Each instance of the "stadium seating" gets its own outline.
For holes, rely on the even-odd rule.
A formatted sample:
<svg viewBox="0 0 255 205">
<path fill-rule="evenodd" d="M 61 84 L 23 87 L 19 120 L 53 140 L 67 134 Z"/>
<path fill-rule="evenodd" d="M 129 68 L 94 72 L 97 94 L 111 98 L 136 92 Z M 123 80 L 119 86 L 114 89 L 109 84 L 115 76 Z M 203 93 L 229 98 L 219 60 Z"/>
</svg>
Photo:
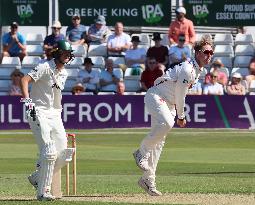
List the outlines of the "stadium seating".
<svg viewBox="0 0 255 205">
<path fill-rule="evenodd" d="M 15 69 L 15 67 L 10 67 L 6 68 L 0 68 L 0 79 L 6 79 L 4 80 L 10 79 L 11 72 L 12 73 Z"/>
<path fill-rule="evenodd" d="M 76 85 L 77 81 L 77 79 L 71 79 L 69 77 L 66 81 L 64 90 L 62 91 L 67 92 L 71 92 L 74 85 Z"/>
<path fill-rule="evenodd" d="M 72 79 L 77 80 L 77 76 L 78 76 L 79 69 L 69 69 L 67 68 L 66 70 L 68 74 L 68 79 Z"/>
<path fill-rule="evenodd" d="M 123 79 L 124 75 L 123 77 L 123 73 L 122 69 L 118 68 L 114 68 L 113 70 L 113 74 L 120 79 Z"/>
<path fill-rule="evenodd" d="M 125 89 L 125 91 L 130 92 L 138 92 L 142 89 L 141 88 L 140 80 L 134 80 L 128 79 L 124 79 Z"/>
<path fill-rule="evenodd" d="M 219 56 L 218 57 L 214 57 L 212 61 L 213 62 L 216 58 L 221 60 L 221 61 L 224 65 L 226 67 L 229 69 L 231 69 L 233 66 L 233 57 L 229 57 Z"/>
<path fill-rule="evenodd" d="M 234 53 L 233 46 L 231 45 L 216 45 L 215 47 L 214 54 L 215 58 L 217 55 L 217 57 L 219 56 L 234 57 Z"/>
<path fill-rule="evenodd" d="M 116 93 L 113 92 L 102 91 L 98 92 L 98 95 L 114 95 Z"/>
<path fill-rule="evenodd" d="M 100 56 L 92 56 L 90 57 L 91 59 L 94 64 L 94 66 L 92 67 L 103 68 L 105 67 L 105 62 L 104 57 Z"/>
<path fill-rule="evenodd" d="M 211 38 L 209 39 L 213 39 L 212 35 L 208 33 L 196 33 L 196 38 L 195 36 L 196 39 L 195 40 L 196 42 L 200 41 L 202 37 L 206 35 L 207 36 Z"/>
<path fill-rule="evenodd" d="M 108 59 L 112 59 L 113 61 L 114 66 L 117 66 L 121 64 L 125 64 L 125 58 L 123 57 L 115 57 L 112 56 L 108 57 Z"/>
<path fill-rule="evenodd" d="M 0 80 L 0 92 L 8 92 L 9 90 L 9 86 L 10 88 L 11 81 L 6 79 L 7 80 Z"/>
<path fill-rule="evenodd" d="M 34 67 L 22 67 L 21 70 L 21 72 L 25 74 L 25 75 L 30 72 L 33 68 Z"/>
<path fill-rule="evenodd" d="M 7 56 L 3 57 L 1 67 L 19 67 L 21 66 L 21 62 L 19 57 L 5 57 Z"/>
<path fill-rule="evenodd" d="M 253 56 L 254 54 L 254 48 L 253 46 L 248 44 L 249 45 L 236 45 L 235 50 L 235 56 Z"/>
<path fill-rule="evenodd" d="M 255 26 L 245 26 L 244 29 L 246 34 L 251 34 L 253 38 L 253 42 L 255 43 Z"/>
<path fill-rule="evenodd" d="M 42 45 L 28 45 L 26 46 L 27 48 L 27 54 L 30 56 L 42 56 L 44 53 Z"/>
<path fill-rule="evenodd" d="M 23 35 L 26 37 L 29 33 L 38 34 L 42 35 L 42 39 L 44 39 L 45 38 L 47 34 L 47 30 L 46 26 L 19 26 L 18 31 Z"/>
<path fill-rule="evenodd" d="M 75 57 L 72 61 L 65 66 L 67 68 L 76 68 L 76 69 L 83 65 L 84 59 L 83 57 Z"/>
<path fill-rule="evenodd" d="M 168 34 L 161 34 L 162 39 L 161 44 L 167 46 L 169 49 L 170 45 Z"/>
<path fill-rule="evenodd" d="M 84 92 L 80 93 L 80 95 L 94 95 L 94 93 L 92 92 Z"/>
<path fill-rule="evenodd" d="M 47 30 L 46 26 L 19 26 L 18 28 L 18 32 L 22 34 L 25 38 L 30 32 L 31 35 L 31 33 L 35 34 L 39 34 L 42 35 L 43 40 L 47 34 Z M 2 30 L 2 36 L 5 32 L 6 33 L 10 31 L 10 26 L 2 26 L 1 32 Z"/>
<path fill-rule="evenodd" d="M 150 46 L 150 38 L 148 34 L 146 34 L 142 33 L 142 34 L 135 33 L 131 35 L 131 39 L 133 36 L 139 36 L 139 38 L 141 42 L 139 44 L 141 45 L 145 45 Z"/>
<path fill-rule="evenodd" d="M 238 67 L 247 68 L 249 67 L 250 60 L 252 59 L 252 56 L 236 56 L 234 59 L 234 67 Z"/>
<path fill-rule="evenodd" d="M 26 41 L 28 45 L 42 45 L 44 40 L 42 35 L 41 33 L 37 34 L 39 33 L 27 33 L 26 37 Z"/>
<path fill-rule="evenodd" d="M 37 65 L 41 60 L 42 59 L 38 56 L 25 56 L 22 62 L 22 67 L 33 67 Z"/>
<path fill-rule="evenodd" d="M 4 96 L 8 95 L 8 92 L 4 91 L 0 91 L 0 96 Z"/>
<path fill-rule="evenodd" d="M 102 44 L 96 45 L 92 44 L 89 46 L 88 53 L 88 57 L 95 56 L 101 56 L 106 57 L 107 55 L 107 49 L 106 44 Z"/>
<path fill-rule="evenodd" d="M 87 52 L 84 46 L 82 45 L 72 45 L 72 49 L 74 50 L 73 53 L 75 57 L 85 57 L 87 54 Z"/>
<path fill-rule="evenodd" d="M 234 43 L 234 42 L 232 34 L 223 34 L 219 33 L 215 35 L 214 40 L 214 44 L 217 45 L 232 45 L 233 47 Z"/>
<path fill-rule="evenodd" d="M 248 68 L 246 68 L 234 67 L 231 72 L 231 77 L 233 73 L 238 72 L 239 73 L 244 77 L 248 75 L 249 75 L 249 71 Z"/>
<path fill-rule="evenodd" d="M 140 45 L 139 43 L 138 48 L 144 48 L 146 51 L 146 53 L 149 48 L 149 46 L 147 45 Z"/>
<path fill-rule="evenodd" d="M 72 95 L 72 92 L 70 91 L 62 91 L 62 95 Z"/>
<path fill-rule="evenodd" d="M 143 70 L 140 67 L 140 74 L 138 75 L 133 75 L 132 72 L 133 68 L 127 68 L 125 71 L 124 77 L 125 91 L 130 92 L 136 92 L 141 90 L 141 86 L 140 81 L 141 74 Z"/>
<path fill-rule="evenodd" d="M 210 32 L 201 27 L 196 27 L 196 41 L 200 40 L 202 36 L 208 33 L 212 38 L 216 47 L 215 48 L 215 52 L 214 59 L 219 58 L 227 69 L 223 69 L 228 75 L 237 68 L 240 68 L 243 75 L 248 72 L 247 71 L 251 57 L 254 56 L 255 52 L 253 43 L 255 42 L 255 27 L 245 27 L 246 34 L 238 33 L 237 35 L 235 31 L 232 30 L 227 32 L 223 32 L 224 28 L 220 31 L 216 30 Z M 26 36 L 28 56 L 24 58 L 22 63 L 8 62 L 3 61 L 3 62 L 0 66 L 2 70 L 0 72 L 1 79 L 9 79 L 10 72 L 15 68 L 21 68 L 21 71 L 25 74 L 31 70 L 31 68 L 35 66 L 44 52 L 42 47 L 43 39 L 52 32 L 51 26 L 48 27 L 44 26 L 19 26 L 19 32 Z M 70 79 L 74 79 L 80 67 L 83 63 L 85 57 L 91 57 L 96 68 L 104 68 L 105 64 L 104 60 L 107 56 L 107 51 L 106 44 L 94 45 L 96 44 L 91 44 L 88 49 L 88 52 L 82 45 L 82 48 L 78 46 L 72 46 L 76 57 L 70 64 L 65 67 L 72 70 L 68 70 Z M 155 30 L 144 30 L 149 29 L 144 27 L 140 30 L 130 30 L 131 36 L 138 35 L 141 41 L 139 45 L 147 50 L 150 45 L 154 46 L 154 41 L 151 40 L 151 34 L 157 31 L 161 33 L 162 41 L 162 45 L 169 45 L 168 34 L 168 28 L 159 28 L 159 31 L 154 28 L 150 28 Z M 127 90 L 134 90 L 139 89 L 140 83 L 139 77 L 128 76 L 128 68 L 125 72 L 124 80 Z M 124 57 L 108 57 L 114 60 L 114 66 L 121 64 L 125 64 L 125 60 Z M 9 26 L 2 26 L 2 35 L 10 30 Z M 62 26 L 61 32 L 65 35 L 67 26 Z M 200 78 L 204 78 L 205 73 L 202 73 Z"/>
<path fill-rule="evenodd" d="M 244 45 L 251 44 L 254 42 L 253 36 L 250 34 L 246 34 L 238 33 L 235 38 L 235 45 L 240 45 L 240 44 Z"/>
</svg>

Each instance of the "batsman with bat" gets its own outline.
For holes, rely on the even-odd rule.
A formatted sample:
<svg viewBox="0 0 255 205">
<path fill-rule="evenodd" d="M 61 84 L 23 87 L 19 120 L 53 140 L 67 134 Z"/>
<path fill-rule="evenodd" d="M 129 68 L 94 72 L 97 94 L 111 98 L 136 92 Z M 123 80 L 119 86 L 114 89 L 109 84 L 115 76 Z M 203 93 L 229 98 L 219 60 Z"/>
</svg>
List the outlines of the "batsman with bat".
<svg viewBox="0 0 255 205">
<path fill-rule="evenodd" d="M 151 129 L 147 136 L 142 141 L 139 149 L 133 153 L 137 165 L 143 172 L 143 176 L 138 180 L 138 185 L 146 191 L 150 196 L 160 196 L 163 194 L 156 189 L 156 184 L 155 182 L 157 165 L 164 145 L 166 136 L 169 131 L 174 126 L 176 113 L 177 111 L 177 125 L 180 127 L 186 127 L 186 122 L 184 110 L 185 102 L 185 98 L 189 88 L 198 81 L 200 74 L 203 70 L 203 66 L 204 66 L 210 63 L 213 53 L 212 39 L 208 36 L 203 36 L 201 40 L 195 44 L 194 48 L 195 52 L 194 57 L 181 63 L 170 65 L 170 67 L 165 70 L 165 74 L 155 80 L 153 87 L 148 90 L 145 96 L 145 105 L 148 111 L 151 115 Z"/>
<path fill-rule="evenodd" d="M 37 169 L 28 177 L 29 181 L 37 190 L 37 199 L 40 201 L 50 201 L 56 199 L 51 193 L 52 174 L 56 172 L 67 163 L 66 159 L 72 155 L 67 147 L 67 143 L 66 134 L 61 117 L 62 106 L 61 103 L 62 96 L 61 91 L 64 87 L 67 77 L 67 72 L 63 66 L 73 59 L 73 57 L 71 45 L 66 40 L 59 40 L 52 53 L 54 59 L 47 61 L 43 61 L 40 63 L 25 76 L 21 79 L 21 86 L 23 97 L 21 101 L 25 103 L 27 119 L 31 129 L 35 137 L 39 152 L 39 158 L 37 162 Z M 32 85 L 30 95 L 28 89 L 30 82 Z"/>
</svg>

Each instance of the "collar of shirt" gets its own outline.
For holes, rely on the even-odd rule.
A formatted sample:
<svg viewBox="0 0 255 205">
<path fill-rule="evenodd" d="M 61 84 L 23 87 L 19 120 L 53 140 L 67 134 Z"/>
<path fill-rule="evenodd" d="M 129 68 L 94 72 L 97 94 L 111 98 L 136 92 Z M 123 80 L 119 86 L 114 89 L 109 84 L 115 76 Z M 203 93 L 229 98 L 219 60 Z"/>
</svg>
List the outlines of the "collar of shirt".
<svg viewBox="0 0 255 205">
<path fill-rule="evenodd" d="M 59 70 L 58 71 L 57 66 L 54 60 L 54 59 L 52 59 L 49 61 L 49 65 L 52 70 L 53 70 L 54 74 L 54 75 L 58 75 L 62 74 L 64 69 Z"/>
<path fill-rule="evenodd" d="M 201 73 L 203 71 L 204 67 L 199 67 L 198 63 L 197 62 L 193 56 L 191 59 L 192 65 L 193 63 L 194 69 L 197 71 L 195 72 Z"/>
<path fill-rule="evenodd" d="M 54 59 L 52 59 L 48 62 L 50 67 L 51 68 L 55 70 L 56 68 L 57 67 L 55 62 Z"/>
<path fill-rule="evenodd" d="M 204 68 L 205 67 L 199 67 L 199 66 L 194 57 L 193 57 L 190 59 L 192 64 L 195 71 L 195 76 L 196 74 L 195 78 L 195 82 L 197 82 L 199 79 L 199 77 Z"/>
</svg>

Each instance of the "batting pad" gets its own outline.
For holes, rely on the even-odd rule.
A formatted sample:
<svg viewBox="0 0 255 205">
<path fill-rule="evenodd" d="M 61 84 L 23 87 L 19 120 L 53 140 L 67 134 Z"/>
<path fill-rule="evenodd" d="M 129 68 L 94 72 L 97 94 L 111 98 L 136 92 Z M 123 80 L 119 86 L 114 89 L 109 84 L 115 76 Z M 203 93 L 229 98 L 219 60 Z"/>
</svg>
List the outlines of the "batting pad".
<svg viewBox="0 0 255 205">
<path fill-rule="evenodd" d="M 69 162 L 72 161 L 72 157 L 74 152 L 75 152 L 75 148 L 65 148 L 67 149 L 63 149 L 58 155 L 58 157 L 55 164 L 55 171 L 62 168 L 63 167 Z"/>
<path fill-rule="evenodd" d="M 41 163 L 39 176 L 38 191 L 38 196 L 42 196 L 45 192 L 46 193 L 50 192 L 53 174 L 55 163 L 57 157 L 57 153 L 54 141 L 50 141 L 49 143 L 48 141 L 42 149 L 42 151 L 41 156 L 42 154 Z"/>
</svg>

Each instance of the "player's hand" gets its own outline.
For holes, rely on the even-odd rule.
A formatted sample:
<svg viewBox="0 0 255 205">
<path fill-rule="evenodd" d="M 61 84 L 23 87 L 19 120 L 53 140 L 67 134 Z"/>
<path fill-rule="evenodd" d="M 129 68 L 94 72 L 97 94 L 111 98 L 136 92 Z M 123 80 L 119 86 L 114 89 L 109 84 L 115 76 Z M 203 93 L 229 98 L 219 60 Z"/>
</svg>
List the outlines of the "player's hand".
<svg viewBox="0 0 255 205">
<path fill-rule="evenodd" d="M 185 118 L 183 119 L 177 119 L 177 125 L 182 128 L 186 126 L 186 119 Z"/>
<path fill-rule="evenodd" d="M 21 102 L 25 103 L 26 109 L 26 116 L 28 120 L 30 118 L 34 121 L 36 121 L 36 114 L 35 105 L 36 104 L 32 103 L 32 99 L 30 98 L 21 98 L 20 102 Z"/>
</svg>

